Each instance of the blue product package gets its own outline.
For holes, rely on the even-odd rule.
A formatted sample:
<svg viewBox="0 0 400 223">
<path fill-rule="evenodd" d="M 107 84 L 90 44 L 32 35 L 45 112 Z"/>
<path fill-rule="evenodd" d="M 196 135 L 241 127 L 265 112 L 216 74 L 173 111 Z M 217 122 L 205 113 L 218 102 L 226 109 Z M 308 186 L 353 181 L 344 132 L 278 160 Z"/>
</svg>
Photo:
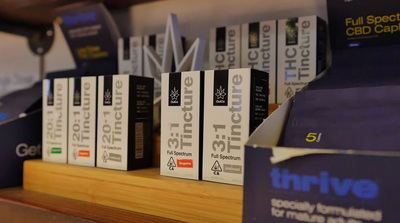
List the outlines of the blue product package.
<svg viewBox="0 0 400 223">
<path fill-rule="evenodd" d="M 28 113 L 34 110 L 41 109 L 42 86 L 42 82 L 38 82 L 31 87 L 13 92 L 4 96 L 0 97 L 0 124 L 13 119 L 18 118 L 21 113 Z"/>
<path fill-rule="evenodd" d="M 298 92 L 295 97 L 293 106 L 281 140 L 281 145 L 287 147 L 320 148 L 364 150 L 398 150 L 396 145 L 400 134 L 400 97 L 392 97 L 400 93 L 400 86 L 386 86 L 384 87 L 350 88 L 346 89 L 321 90 Z"/>
</svg>

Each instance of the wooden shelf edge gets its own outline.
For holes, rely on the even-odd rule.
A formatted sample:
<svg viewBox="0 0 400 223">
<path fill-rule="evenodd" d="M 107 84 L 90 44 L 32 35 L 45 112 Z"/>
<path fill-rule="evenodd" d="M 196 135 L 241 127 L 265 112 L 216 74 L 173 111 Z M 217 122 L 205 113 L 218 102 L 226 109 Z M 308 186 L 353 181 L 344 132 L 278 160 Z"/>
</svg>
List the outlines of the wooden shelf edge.
<svg viewBox="0 0 400 223">
<path fill-rule="evenodd" d="M 10 188 L 0 189 L 0 202 L 8 202 L 21 205 L 28 207 L 32 207 L 78 218 L 96 222 L 106 222 L 121 223 L 130 222 L 153 223 L 175 223 L 182 222 L 174 220 L 136 212 L 120 209 L 110 207 L 62 197 L 25 190 L 21 187 Z M 22 221 L 23 217 L 20 215 L 27 215 L 30 213 L 20 213 L 14 222 L 26 222 L 27 220 Z M 28 222 L 36 222 L 40 219 L 31 218 Z"/>
<path fill-rule="evenodd" d="M 200 181 L 189 180 L 160 176 L 158 168 L 145 169 L 134 171 L 121 171 L 46 162 L 39 160 L 29 160 L 24 163 L 23 187 L 27 190 L 53 195 L 124 209 L 141 213 L 189 222 L 240 222 L 242 218 L 243 187 L 239 186 Z"/>
</svg>

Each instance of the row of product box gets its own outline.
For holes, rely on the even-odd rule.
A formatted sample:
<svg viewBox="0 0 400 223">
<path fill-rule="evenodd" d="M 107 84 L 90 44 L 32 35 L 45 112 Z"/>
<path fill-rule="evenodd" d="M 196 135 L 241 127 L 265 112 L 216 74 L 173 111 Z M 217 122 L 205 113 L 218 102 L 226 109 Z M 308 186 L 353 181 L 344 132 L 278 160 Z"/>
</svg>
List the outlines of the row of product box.
<svg viewBox="0 0 400 223">
<path fill-rule="evenodd" d="M 210 29 L 209 62 L 211 70 L 239 68 L 251 68 L 269 72 L 269 104 L 282 103 L 293 95 L 298 90 L 313 79 L 326 68 L 326 22 L 316 16 L 306 16 L 277 20 L 272 20 Z M 143 54 L 143 46 L 152 46 L 159 57 L 163 58 L 165 34 L 155 34 L 157 35 L 122 38 L 118 39 L 118 69 L 119 73 L 131 74 L 140 76 L 159 77 L 159 74 L 153 74 L 150 68 L 145 67 L 145 62 L 148 58 Z M 160 82 L 156 80 L 155 92 L 158 97 L 160 94 Z M 182 43 L 185 43 L 184 37 Z"/>
<path fill-rule="evenodd" d="M 160 80 L 160 73 L 153 73 L 151 68 L 145 66 L 147 60 L 149 60 L 148 56 L 145 56 L 143 46 L 151 46 L 154 50 L 155 54 L 161 58 L 162 58 L 164 53 L 164 49 L 165 33 L 160 33 L 158 34 L 142 36 L 134 36 L 126 38 L 118 38 L 118 74 L 129 74 L 137 76 L 142 76 L 155 78 L 155 85 L 154 92 L 156 97 L 160 96 L 161 85 Z M 185 39 L 186 38 L 182 37 L 182 46 L 185 50 Z M 174 69 L 174 61 L 172 61 L 172 66 Z"/>
<path fill-rule="evenodd" d="M 293 95 L 326 68 L 326 22 L 316 16 L 306 16 L 286 19 L 265 21 L 246 24 L 215 28 L 210 30 L 210 48 L 209 53 L 210 65 L 210 69 L 251 68 L 269 72 L 269 104 L 282 103 Z"/>
<path fill-rule="evenodd" d="M 152 165 L 153 112 L 153 96 L 154 80 L 150 78 L 127 75 L 110 75 L 97 77 L 93 76 L 70 78 L 46 79 L 43 82 L 43 160 L 47 161 L 99 167 L 123 170 L 130 170 L 148 167 Z"/>
<path fill-rule="evenodd" d="M 231 184 L 243 185 L 244 161 L 244 145 L 249 136 L 268 115 L 268 73 L 247 68 L 242 69 L 217 70 L 162 73 L 161 126 L 161 134 L 160 169 L 161 175 L 198 180 L 200 179 Z"/>
</svg>

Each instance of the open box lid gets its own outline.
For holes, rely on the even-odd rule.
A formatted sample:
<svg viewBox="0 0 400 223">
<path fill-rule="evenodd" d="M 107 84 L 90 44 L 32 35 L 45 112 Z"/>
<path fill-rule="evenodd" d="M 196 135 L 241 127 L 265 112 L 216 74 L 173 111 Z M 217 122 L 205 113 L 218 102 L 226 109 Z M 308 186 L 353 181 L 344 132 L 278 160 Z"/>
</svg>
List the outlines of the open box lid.
<svg viewBox="0 0 400 223">
<path fill-rule="evenodd" d="M 285 161 L 292 158 L 296 157 L 309 155 L 314 154 L 344 154 L 349 155 L 353 154 L 360 155 L 387 156 L 393 156 L 400 157 L 400 152 L 386 151 L 373 151 L 351 150 L 335 149 L 301 148 L 279 147 L 278 144 L 283 130 L 286 124 L 290 111 L 291 107 L 293 103 L 293 96 L 284 103 L 274 112 L 266 119 L 263 122 L 251 135 L 249 139 L 246 143 L 246 147 L 250 147 L 263 149 L 267 148 L 272 150 L 273 155 L 270 160 L 273 164 Z"/>
</svg>

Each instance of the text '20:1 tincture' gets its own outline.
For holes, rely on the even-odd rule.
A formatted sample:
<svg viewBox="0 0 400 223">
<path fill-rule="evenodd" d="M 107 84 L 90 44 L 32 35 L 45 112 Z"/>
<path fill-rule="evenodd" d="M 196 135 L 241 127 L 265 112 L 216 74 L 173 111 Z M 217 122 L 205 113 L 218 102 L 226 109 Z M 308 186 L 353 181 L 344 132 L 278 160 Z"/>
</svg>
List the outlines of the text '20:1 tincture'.
<svg viewBox="0 0 400 223">
<path fill-rule="evenodd" d="M 128 75 L 112 75 L 108 76 L 100 76 L 98 87 L 98 115 L 97 148 L 97 166 L 106 168 L 124 170 L 130 170 L 143 168 L 151 166 L 152 157 L 153 123 L 153 90 L 154 82 L 152 78 L 141 77 Z"/>
</svg>

